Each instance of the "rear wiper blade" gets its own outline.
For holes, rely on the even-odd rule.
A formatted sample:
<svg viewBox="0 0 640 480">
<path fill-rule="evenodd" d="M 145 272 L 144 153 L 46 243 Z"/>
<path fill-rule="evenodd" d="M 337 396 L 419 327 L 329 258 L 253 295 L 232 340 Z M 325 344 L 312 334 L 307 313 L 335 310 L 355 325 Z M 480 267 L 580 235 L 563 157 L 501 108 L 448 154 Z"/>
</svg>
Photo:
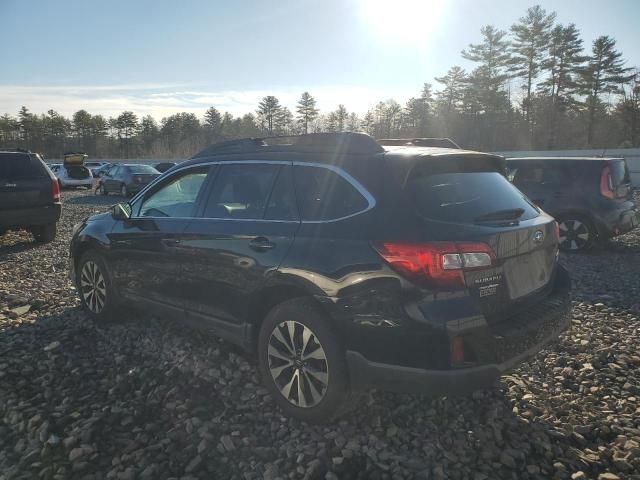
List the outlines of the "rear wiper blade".
<svg viewBox="0 0 640 480">
<path fill-rule="evenodd" d="M 480 223 L 498 221 L 516 221 L 524 214 L 525 210 L 522 208 L 516 208 L 512 209 L 508 209 L 500 210 L 476 217 L 474 220 L 475 223 Z"/>
</svg>

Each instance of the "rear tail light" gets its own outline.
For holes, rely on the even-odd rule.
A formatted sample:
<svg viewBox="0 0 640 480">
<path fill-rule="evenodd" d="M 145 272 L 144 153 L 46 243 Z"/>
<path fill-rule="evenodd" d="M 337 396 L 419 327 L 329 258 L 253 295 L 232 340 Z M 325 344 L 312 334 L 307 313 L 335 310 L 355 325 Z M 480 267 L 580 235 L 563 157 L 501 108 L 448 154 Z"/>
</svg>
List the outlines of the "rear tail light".
<svg viewBox="0 0 640 480">
<path fill-rule="evenodd" d="M 489 246 L 483 243 L 461 242 L 403 243 L 386 242 L 374 245 L 375 249 L 392 268 L 405 277 L 415 282 L 433 289 L 458 289 L 465 286 L 464 275 L 465 271 L 489 267 L 494 263 L 495 255 Z"/>
<path fill-rule="evenodd" d="M 61 196 L 60 191 L 60 185 L 58 180 L 56 179 L 55 179 L 51 181 L 51 191 L 52 199 L 55 203 L 56 202 L 60 201 Z"/>
<path fill-rule="evenodd" d="M 462 336 L 455 336 L 451 338 L 450 345 L 450 358 L 452 364 L 459 364 L 463 363 L 465 359 L 464 354 L 464 344 Z"/>
<path fill-rule="evenodd" d="M 615 193 L 613 187 L 611 173 L 609 166 L 604 166 L 601 173 L 600 184 L 600 192 L 602 196 L 612 199 L 615 198 Z"/>
</svg>

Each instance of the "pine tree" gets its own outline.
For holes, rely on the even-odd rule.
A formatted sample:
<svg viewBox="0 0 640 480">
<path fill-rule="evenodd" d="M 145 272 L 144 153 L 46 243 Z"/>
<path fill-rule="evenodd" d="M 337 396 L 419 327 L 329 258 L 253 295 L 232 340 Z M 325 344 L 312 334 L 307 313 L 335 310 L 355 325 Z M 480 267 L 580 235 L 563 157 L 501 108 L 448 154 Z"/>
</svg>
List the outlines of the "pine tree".
<svg viewBox="0 0 640 480">
<path fill-rule="evenodd" d="M 506 39 L 506 32 L 489 25 L 481 28 L 483 39 L 482 43 L 469 45 L 468 49 L 462 51 L 463 58 L 480 64 L 471 74 L 468 86 L 474 90 L 471 95 L 477 102 L 479 107 L 486 112 L 496 112 L 503 108 L 506 98 L 503 89 L 504 84 L 508 78 L 505 69 L 511 59 L 508 50 L 508 43 Z"/>
<path fill-rule="evenodd" d="M 222 117 L 220 113 L 214 106 L 208 108 L 204 116 L 205 120 L 204 121 L 205 127 L 210 131 L 212 139 L 214 139 L 220 136 L 222 124 Z"/>
<path fill-rule="evenodd" d="M 278 117 L 281 113 L 282 108 L 278 99 L 274 96 L 265 96 L 259 104 L 257 112 L 261 121 L 263 131 L 266 131 L 269 135 L 273 135 L 277 122 Z"/>
<path fill-rule="evenodd" d="M 308 92 L 304 92 L 301 96 L 296 108 L 297 116 L 297 122 L 301 125 L 303 133 L 308 133 L 309 129 L 309 124 L 313 122 L 318 117 L 319 111 L 316 107 L 316 101 Z"/>
<path fill-rule="evenodd" d="M 527 124 L 531 130 L 532 87 L 547 59 L 549 42 L 551 37 L 551 32 L 556 16 L 555 12 L 549 14 L 538 5 L 528 9 L 526 16 L 520 18 L 518 23 L 512 25 L 511 31 L 514 38 L 510 47 L 510 70 L 514 77 L 523 79 L 524 83 L 525 97 L 522 103 L 523 110 Z"/>
<path fill-rule="evenodd" d="M 619 93 L 621 83 L 629 81 L 632 77 L 629 73 L 631 69 L 624 67 L 625 62 L 622 58 L 622 53 L 615 49 L 615 40 L 607 36 L 602 36 L 593 41 L 592 54 L 588 59 L 586 67 L 582 70 L 579 88 L 579 92 L 586 96 L 586 103 L 588 115 L 587 122 L 587 143 L 590 147 L 593 143 L 596 120 L 596 112 L 601 105 L 600 96 L 605 93 Z"/>
<path fill-rule="evenodd" d="M 548 77 L 539 83 L 538 90 L 550 98 L 550 105 L 546 123 L 548 127 L 547 142 L 546 146 L 549 150 L 555 148 L 557 134 L 558 118 L 573 103 L 573 95 L 576 89 L 578 76 L 586 59 L 582 54 L 583 44 L 580 33 L 574 24 L 569 24 L 568 26 L 558 25 L 552 30 L 549 46 L 548 57 L 542 68 L 548 72 Z"/>
<path fill-rule="evenodd" d="M 444 85 L 444 88 L 436 94 L 437 98 L 437 102 L 441 109 L 448 113 L 458 110 L 464 97 L 464 92 L 467 85 L 468 79 L 467 75 L 464 69 L 458 66 L 453 66 L 448 71 L 446 75 L 442 77 L 436 77 L 435 80 Z"/>
</svg>

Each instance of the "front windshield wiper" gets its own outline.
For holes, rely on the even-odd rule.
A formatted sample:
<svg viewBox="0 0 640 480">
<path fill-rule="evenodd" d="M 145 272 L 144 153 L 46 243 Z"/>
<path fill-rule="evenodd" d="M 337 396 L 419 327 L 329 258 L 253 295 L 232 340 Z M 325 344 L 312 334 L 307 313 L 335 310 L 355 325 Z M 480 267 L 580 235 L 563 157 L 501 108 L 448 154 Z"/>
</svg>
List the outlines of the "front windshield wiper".
<svg viewBox="0 0 640 480">
<path fill-rule="evenodd" d="M 498 221 L 516 221 L 524 214 L 525 210 L 522 208 L 516 208 L 512 209 L 508 209 L 500 210 L 476 217 L 474 220 L 475 223 L 488 223 Z"/>
</svg>

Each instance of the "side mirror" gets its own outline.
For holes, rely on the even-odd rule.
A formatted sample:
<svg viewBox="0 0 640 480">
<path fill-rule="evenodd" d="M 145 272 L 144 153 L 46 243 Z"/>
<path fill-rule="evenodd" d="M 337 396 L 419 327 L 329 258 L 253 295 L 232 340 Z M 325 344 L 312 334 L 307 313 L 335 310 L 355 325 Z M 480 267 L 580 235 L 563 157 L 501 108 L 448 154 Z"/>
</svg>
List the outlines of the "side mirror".
<svg viewBox="0 0 640 480">
<path fill-rule="evenodd" d="M 130 218 L 131 212 L 131 206 L 127 203 L 118 203 L 112 207 L 111 213 L 113 218 L 117 220 L 125 220 Z"/>
</svg>

